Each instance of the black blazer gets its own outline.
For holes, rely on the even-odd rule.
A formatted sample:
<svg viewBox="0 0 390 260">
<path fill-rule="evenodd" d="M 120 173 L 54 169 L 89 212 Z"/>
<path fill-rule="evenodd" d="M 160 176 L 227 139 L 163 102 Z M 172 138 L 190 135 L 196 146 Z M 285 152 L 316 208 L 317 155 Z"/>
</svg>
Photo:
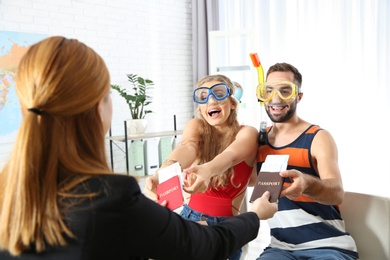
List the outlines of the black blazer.
<svg viewBox="0 0 390 260">
<path fill-rule="evenodd" d="M 37 254 L 33 251 L 23 253 L 20 258 L 12 257 L 6 252 L 0 252 L 0 259 L 17 259 L 21 260 L 34 259 L 53 259 L 57 260 L 64 259 L 107 259 L 111 260 L 130 259 L 203 259 L 226 259 L 233 252 L 256 237 L 259 229 L 259 220 L 256 214 L 251 212 L 245 213 L 213 226 L 205 226 L 182 219 L 179 215 L 161 206 L 145 197 L 141 192 L 137 181 L 132 177 L 121 175 L 99 175 L 90 179 L 83 184 L 78 186 L 75 192 L 82 193 L 89 191 L 98 192 L 99 195 L 90 200 L 84 200 L 66 214 L 66 221 L 76 237 L 75 239 L 69 239 L 68 246 L 60 248 L 49 247 L 44 253 Z"/>
</svg>

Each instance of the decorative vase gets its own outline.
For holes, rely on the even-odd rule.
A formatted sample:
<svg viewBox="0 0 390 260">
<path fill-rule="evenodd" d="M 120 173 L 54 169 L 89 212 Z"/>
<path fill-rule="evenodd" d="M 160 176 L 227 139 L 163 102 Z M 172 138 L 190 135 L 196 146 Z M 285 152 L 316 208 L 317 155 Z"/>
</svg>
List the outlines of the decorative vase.
<svg viewBox="0 0 390 260">
<path fill-rule="evenodd" d="M 130 135 L 133 134 L 142 134 L 145 132 L 147 125 L 147 120 L 145 119 L 130 119 L 128 125 L 128 132 Z"/>
</svg>

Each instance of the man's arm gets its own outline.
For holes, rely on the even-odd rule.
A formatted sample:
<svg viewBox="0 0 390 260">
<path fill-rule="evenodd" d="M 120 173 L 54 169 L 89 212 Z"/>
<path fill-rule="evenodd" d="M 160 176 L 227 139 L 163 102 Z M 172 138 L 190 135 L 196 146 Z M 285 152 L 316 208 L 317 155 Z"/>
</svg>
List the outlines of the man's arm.
<svg viewBox="0 0 390 260">
<path fill-rule="evenodd" d="M 294 199 L 303 194 L 308 197 L 320 203 L 330 205 L 339 205 L 343 202 L 344 192 L 340 170 L 338 164 L 338 152 L 336 143 L 330 133 L 322 129 L 316 136 L 313 141 L 311 149 L 312 156 L 315 169 L 319 174 L 320 178 L 316 178 L 310 175 L 302 173 L 296 170 L 288 170 L 280 173 L 281 176 L 291 178 L 292 182 L 293 182 L 291 186 L 282 191 L 281 196 L 286 196 L 291 199 Z"/>
</svg>

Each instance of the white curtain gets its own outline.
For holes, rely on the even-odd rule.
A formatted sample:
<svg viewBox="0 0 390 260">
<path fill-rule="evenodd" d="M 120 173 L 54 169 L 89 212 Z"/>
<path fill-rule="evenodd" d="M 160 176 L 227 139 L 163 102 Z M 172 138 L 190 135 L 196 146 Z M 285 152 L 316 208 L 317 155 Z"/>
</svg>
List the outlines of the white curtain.
<svg viewBox="0 0 390 260">
<path fill-rule="evenodd" d="M 195 85 L 198 80 L 208 74 L 208 31 L 218 30 L 218 0 L 192 0 L 192 4 L 193 44 L 193 84 Z"/>
<path fill-rule="evenodd" d="M 220 30 L 252 29 L 255 33 L 256 47 L 253 51 L 258 53 L 265 71 L 276 62 L 287 62 L 297 67 L 303 75 L 303 87 L 304 97 L 298 107 L 298 113 L 301 118 L 329 130 L 338 144 L 340 165 L 346 190 L 390 196 L 390 190 L 387 186 L 390 181 L 390 172 L 388 164 L 390 157 L 387 150 L 390 145 L 390 136 L 388 126 L 390 122 L 390 1 L 385 0 L 226 0 L 219 0 Z M 248 55 L 239 52 L 228 55 Z"/>
</svg>

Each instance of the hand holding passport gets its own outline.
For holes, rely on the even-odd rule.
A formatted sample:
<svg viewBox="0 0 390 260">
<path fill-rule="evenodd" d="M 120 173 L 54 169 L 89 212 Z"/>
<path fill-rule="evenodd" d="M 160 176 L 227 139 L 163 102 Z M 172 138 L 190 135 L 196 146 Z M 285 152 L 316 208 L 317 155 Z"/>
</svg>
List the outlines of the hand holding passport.
<svg viewBox="0 0 390 260">
<path fill-rule="evenodd" d="M 181 168 L 179 163 L 174 163 L 174 164 L 159 170 L 158 174 L 159 178 L 159 183 L 156 188 L 158 196 L 158 203 L 162 203 L 164 200 L 167 201 L 167 205 L 166 205 L 169 209 L 174 210 L 182 206 L 184 202 L 183 196 L 182 185 L 182 181 Z"/>
<path fill-rule="evenodd" d="M 251 203 L 258 198 L 262 196 L 265 191 L 270 191 L 270 202 L 277 202 L 283 187 L 284 178 L 279 175 L 280 172 L 286 170 L 288 161 L 289 155 L 268 155 L 259 172 L 256 181 L 250 200 Z"/>
</svg>

